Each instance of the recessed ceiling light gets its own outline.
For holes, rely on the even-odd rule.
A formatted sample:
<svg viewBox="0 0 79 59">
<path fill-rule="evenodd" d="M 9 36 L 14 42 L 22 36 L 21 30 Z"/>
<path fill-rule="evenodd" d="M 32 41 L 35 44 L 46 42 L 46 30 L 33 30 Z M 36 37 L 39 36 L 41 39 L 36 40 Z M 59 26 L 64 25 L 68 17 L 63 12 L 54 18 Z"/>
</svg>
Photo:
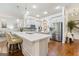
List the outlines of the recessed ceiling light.
<svg viewBox="0 0 79 59">
<path fill-rule="evenodd" d="M 40 15 L 36 15 L 36 17 L 40 17 Z"/>
<path fill-rule="evenodd" d="M 16 21 L 19 22 L 21 20 L 17 19 Z"/>
<path fill-rule="evenodd" d="M 34 9 L 38 7 L 35 5 L 32 6 Z"/>
<path fill-rule="evenodd" d="M 60 6 L 58 6 L 54 9 L 60 9 Z"/>
<path fill-rule="evenodd" d="M 44 14 L 48 14 L 48 12 L 46 11 L 44 11 Z"/>
<path fill-rule="evenodd" d="M 29 14 L 29 11 L 26 11 L 26 14 Z"/>
</svg>

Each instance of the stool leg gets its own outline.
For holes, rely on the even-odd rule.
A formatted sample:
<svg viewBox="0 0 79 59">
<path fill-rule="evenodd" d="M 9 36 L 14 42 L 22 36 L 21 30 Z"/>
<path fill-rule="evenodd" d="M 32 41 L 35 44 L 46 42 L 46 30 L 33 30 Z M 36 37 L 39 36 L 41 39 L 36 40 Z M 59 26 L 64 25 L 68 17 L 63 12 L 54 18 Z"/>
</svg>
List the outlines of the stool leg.
<svg viewBox="0 0 79 59">
<path fill-rule="evenodd" d="M 21 45 L 21 43 L 18 43 L 18 46 L 20 50 L 22 50 Z"/>
<path fill-rule="evenodd" d="M 11 44 L 11 47 L 12 55 L 14 55 L 14 50 L 15 52 L 14 45 L 15 44 Z"/>
<path fill-rule="evenodd" d="M 18 49 L 17 48 L 17 44 L 14 44 L 13 47 L 14 50 Z"/>
<path fill-rule="evenodd" d="M 9 50 L 9 45 L 7 41 L 6 47 L 7 45 L 7 50 Z"/>
<path fill-rule="evenodd" d="M 9 46 L 9 52 L 11 49 L 11 43 Z"/>
<path fill-rule="evenodd" d="M 18 44 L 18 49 L 20 49 L 19 42 Z"/>
<path fill-rule="evenodd" d="M 22 47 L 20 42 L 20 50 L 22 50 Z"/>
<path fill-rule="evenodd" d="M 14 50 L 16 50 L 17 46 L 16 48 L 16 44 L 14 44 Z"/>
<path fill-rule="evenodd" d="M 14 51 L 15 50 L 15 46 L 16 45 L 12 44 L 13 46 L 12 50 Z"/>
<path fill-rule="evenodd" d="M 16 49 L 19 49 L 18 44 L 16 44 Z"/>
<path fill-rule="evenodd" d="M 9 54 L 12 54 L 12 44 L 9 44 Z"/>
</svg>

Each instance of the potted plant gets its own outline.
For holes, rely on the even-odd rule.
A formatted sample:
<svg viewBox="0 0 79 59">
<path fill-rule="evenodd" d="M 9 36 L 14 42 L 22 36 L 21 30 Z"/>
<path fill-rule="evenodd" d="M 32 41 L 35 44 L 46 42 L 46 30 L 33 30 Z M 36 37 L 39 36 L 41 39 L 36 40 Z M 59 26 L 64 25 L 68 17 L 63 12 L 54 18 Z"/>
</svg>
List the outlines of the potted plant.
<svg viewBox="0 0 79 59">
<path fill-rule="evenodd" d="M 66 42 L 69 37 L 71 43 L 72 41 L 73 43 L 73 38 L 71 38 L 71 35 L 73 37 L 75 35 L 72 33 L 73 29 L 77 26 L 76 25 L 75 21 L 71 20 L 70 20 L 67 25 L 68 27 L 68 31 L 66 39 Z"/>
<path fill-rule="evenodd" d="M 72 32 L 72 30 L 76 27 L 76 23 L 72 20 L 71 19 L 68 23 L 68 29 L 71 34 Z"/>
<path fill-rule="evenodd" d="M 23 27 L 20 27 L 20 31 L 23 32 Z"/>
</svg>

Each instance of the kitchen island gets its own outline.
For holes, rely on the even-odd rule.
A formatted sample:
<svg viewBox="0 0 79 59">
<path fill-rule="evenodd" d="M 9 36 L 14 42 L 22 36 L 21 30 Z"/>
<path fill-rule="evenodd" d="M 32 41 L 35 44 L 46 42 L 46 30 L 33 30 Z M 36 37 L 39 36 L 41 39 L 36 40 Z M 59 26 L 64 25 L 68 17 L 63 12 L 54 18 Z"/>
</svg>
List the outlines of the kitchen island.
<svg viewBox="0 0 79 59">
<path fill-rule="evenodd" d="M 50 37 L 50 35 L 46 34 L 35 33 L 31 33 L 21 32 L 15 32 L 13 33 L 23 39 L 22 50 L 23 54 L 29 56 L 46 56 L 48 53 L 48 41 Z"/>
</svg>

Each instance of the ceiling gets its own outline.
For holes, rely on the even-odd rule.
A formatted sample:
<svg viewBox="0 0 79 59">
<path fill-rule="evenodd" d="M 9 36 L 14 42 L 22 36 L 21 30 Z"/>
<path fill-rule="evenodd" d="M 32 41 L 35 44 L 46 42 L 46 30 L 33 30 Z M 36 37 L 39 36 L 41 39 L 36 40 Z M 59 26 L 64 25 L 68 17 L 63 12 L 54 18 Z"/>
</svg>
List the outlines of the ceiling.
<svg viewBox="0 0 79 59">
<path fill-rule="evenodd" d="M 39 18 L 41 17 L 45 17 L 56 13 L 61 12 L 61 8 L 59 9 L 54 9 L 58 6 L 61 6 L 59 7 L 66 6 L 64 7 L 69 8 L 74 5 L 79 5 L 79 4 L 75 4 L 63 3 L 64 4 L 60 3 L 62 4 L 58 3 L 0 3 L 0 19 L 1 17 L 4 18 L 21 18 L 22 19 L 23 18 L 26 11 L 29 11 L 29 16 L 37 17 L 36 16 L 36 15 L 40 15 Z M 48 13 L 49 14 L 44 14 L 44 11 L 47 11 Z M 36 8 L 33 8 L 33 5 L 36 5 Z"/>
</svg>

